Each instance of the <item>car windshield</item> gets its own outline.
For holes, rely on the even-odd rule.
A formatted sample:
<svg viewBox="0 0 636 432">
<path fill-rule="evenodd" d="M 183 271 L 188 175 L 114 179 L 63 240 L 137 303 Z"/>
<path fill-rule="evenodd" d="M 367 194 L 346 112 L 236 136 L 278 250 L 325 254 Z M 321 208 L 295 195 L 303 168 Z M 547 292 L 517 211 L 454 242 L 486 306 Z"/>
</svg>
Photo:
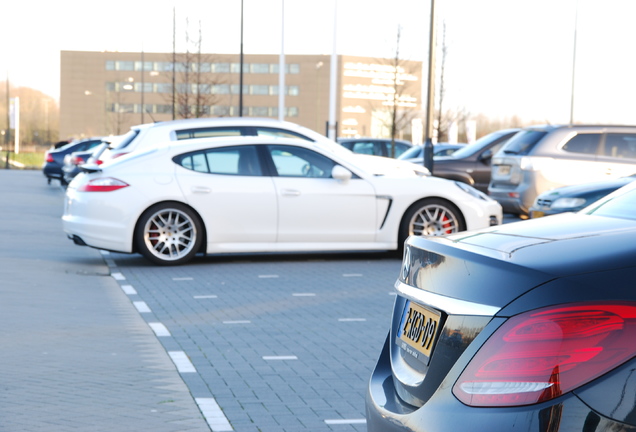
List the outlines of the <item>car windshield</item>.
<svg viewBox="0 0 636 432">
<path fill-rule="evenodd" d="M 422 146 L 418 145 L 417 145 L 410 148 L 403 153 L 397 158 L 401 160 L 408 159 L 420 157 L 422 152 Z"/>
<path fill-rule="evenodd" d="M 530 130 L 523 130 L 518 133 L 509 140 L 504 146 L 501 151 L 506 154 L 527 155 L 534 147 L 547 133 L 546 131 Z"/>
<path fill-rule="evenodd" d="M 460 148 L 449 156 L 453 158 L 461 159 L 469 157 L 478 152 L 484 148 L 491 143 L 507 133 L 507 131 L 497 131 L 486 135 L 480 138 L 473 143 L 472 143 Z"/>
<path fill-rule="evenodd" d="M 633 183 L 618 190 L 581 211 L 581 213 L 616 218 L 636 220 L 636 188 Z"/>
<path fill-rule="evenodd" d="M 124 135 L 116 137 L 116 139 L 113 139 L 112 143 L 110 147 L 117 150 L 122 149 L 128 146 L 135 138 L 139 134 L 140 130 L 138 129 L 132 129 Z"/>
</svg>

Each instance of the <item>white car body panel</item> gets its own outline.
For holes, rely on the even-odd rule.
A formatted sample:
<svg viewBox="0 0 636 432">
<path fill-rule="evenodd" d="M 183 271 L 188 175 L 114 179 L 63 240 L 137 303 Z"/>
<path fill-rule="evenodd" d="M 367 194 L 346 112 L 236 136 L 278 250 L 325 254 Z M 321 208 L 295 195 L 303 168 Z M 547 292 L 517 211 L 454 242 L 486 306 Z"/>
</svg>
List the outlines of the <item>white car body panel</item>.
<svg viewBox="0 0 636 432">
<path fill-rule="evenodd" d="M 165 143 L 149 151 L 132 154 L 103 164 L 99 172 L 79 174 L 68 187 L 63 222 L 64 230 L 68 236 L 78 238 L 89 246 L 124 253 L 135 252 L 134 235 L 136 223 L 145 210 L 157 203 L 172 201 L 186 204 L 200 214 L 207 240 L 205 251 L 210 254 L 221 253 L 314 251 L 397 250 L 399 229 L 403 215 L 412 204 L 424 198 L 433 197 L 449 200 L 461 211 L 468 230 L 489 227 L 491 216 L 502 222 L 501 205 L 485 196 L 478 198 L 462 190 L 453 181 L 427 176 L 418 176 L 407 169 L 394 171 L 394 176 L 371 174 L 359 168 L 354 157 L 332 153 L 318 145 L 300 140 L 248 137 L 227 138 L 201 139 Z M 294 145 L 319 152 L 353 172 L 353 178 L 347 181 L 330 178 L 313 178 L 222 175 L 195 172 L 178 165 L 171 160 L 174 156 L 203 149 L 236 145 L 261 145 L 265 144 Z M 81 192 L 77 189 L 90 179 L 115 178 L 132 185 L 112 192 Z"/>
</svg>

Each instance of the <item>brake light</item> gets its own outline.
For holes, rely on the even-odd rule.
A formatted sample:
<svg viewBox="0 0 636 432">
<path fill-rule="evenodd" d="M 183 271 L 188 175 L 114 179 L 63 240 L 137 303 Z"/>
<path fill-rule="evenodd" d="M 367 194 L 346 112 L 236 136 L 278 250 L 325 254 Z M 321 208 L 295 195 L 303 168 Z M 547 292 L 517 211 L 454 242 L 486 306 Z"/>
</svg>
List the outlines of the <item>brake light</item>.
<svg viewBox="0 0 636 432">
<path fill-rule="evenodd" d="M 54 162 L 54 160 L 53 156 L 49 153 L 47 151 L 45 159 L 46 161 L 46 162 L 50 163 Z"/>
<path fill-rule="evenodd" d="M 108 192 L 117 190 L 130 186 L 124 182 L 117 179 L 111 178 L 100 178 L 98 179 L 93 179 L 77 188 L 79 192 Z"/>
<path fill-rule="evenodd" d="M 77 156 L 73 156 L 71 160 L 71 164 L 75 165 L 79 165 L 84 163 L 85 162 L 84 158 L 81 157 L 76 155 Z"/>
<path fill-rule="evenodd" d="M 453 387 L 453 394 L 466 405 L 484 407 L 529 405 L 552 399 L 586 384 L 636 356 L 636 346 L 633 342 L 636 335 L 636 303 L 606 303 L 592 304 L 579 303 L 563 306 L 546 308 L 512 317 L 501 326 L 480 349 L 463 372 Z"/>
</svg>

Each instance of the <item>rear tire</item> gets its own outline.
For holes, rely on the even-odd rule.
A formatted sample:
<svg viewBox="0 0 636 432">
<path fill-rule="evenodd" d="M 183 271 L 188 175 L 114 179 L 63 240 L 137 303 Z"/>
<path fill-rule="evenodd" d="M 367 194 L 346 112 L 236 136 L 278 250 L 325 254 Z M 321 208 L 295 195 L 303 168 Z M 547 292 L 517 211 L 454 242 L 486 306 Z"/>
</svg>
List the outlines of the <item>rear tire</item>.
<svg viewBox="0 0 636 432">
<path fill-rule="evenodd" d="M 203 233 L 202 224 L 197 214 L 187 206 L 177 203 L 161 203 L 151 207 L 143 213 L 138 222 L 135 232 L 135 241 L 139 252 L 153 263 L 161 265 L 179 265 L 190 261 L 200 249 L 203 239 Z"/>
<path fill-rule="evenodd" d="M 403 246 L 404 241 L 411 235 L 424 236 L 436 236 L 450 234 L 466 230 L 466 225 L 463 216 L 457 207 L 449 201 L 437 198 L 427 198 L 419 201 L 412 205 L 405 213 L 401 223 L 399 237 L 399 243 L 400 251 Z"/>
</svg>

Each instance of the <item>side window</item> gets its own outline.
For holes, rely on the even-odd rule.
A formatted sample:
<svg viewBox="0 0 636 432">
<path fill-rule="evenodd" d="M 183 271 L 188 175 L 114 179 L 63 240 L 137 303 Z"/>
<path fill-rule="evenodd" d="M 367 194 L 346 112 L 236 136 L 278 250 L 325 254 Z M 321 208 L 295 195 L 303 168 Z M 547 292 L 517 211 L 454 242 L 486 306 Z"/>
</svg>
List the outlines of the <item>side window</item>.
<svg viewBox="0 0 636 432">
<path fill-rule="evenodd" d="M 329 178 L 331 178 L 331 172 L 336 163 L 332 160 L 314 151 L 300 147 L 275 145 L 269 145 L 268 149 L 274 163 L 278 176 L 285 177 Z"/>
<path fill-rule="evenodd" d="M 301 134 L 291 131 L 283 129 L 263 127 L 255 127 L 257 136 L 272 137 L 290 138 L 301 139 L 307 141 L 313 142 L 313 140 Z"/>
<path fill-rule="evenodd" d="M 187 169 L 203 173 L 227 175 L 254 176 L 258 176 L 262 175 L 261 169 L 257 154 L 256 148 L 252 146 L 235 146 L 231 147 L 216 148 L 198 151 L 177 156 L 172 160 L 176 163 Z"/>
<path fill-rule="evenodd" d="M 568 141 L 562 148 L 565 151 L 573 153 L 578 153 L 594 155 L 597 154 L 601 136 L 601 134 L 577 134 Z"/>
<path fill-rule="evenodd" d="M 636 159 L 636 134 L 611 133 L 606 135 L 606 138 L 603 155 L 616 158 Z"/>
<path fill-rule="evenodd" d="M 351 149 L 354 153 L 370 155 L 374 155 L 376 154 L 375 149 L 375 144 L 372 142 L 355 142 L 352 147 Z"/>
<path fill-rule="evenodd" d="M 175 131 L 177 139 L 178 140 L 197 138 L 219 137 L 230 136 L 241 136 L 241 129 L 238 127 L 209 127 L 205 128 L 201 128 L 182 130 Z"/>
<path fill-rule="evenodd" d="M 407 145 L 399 142 L 395 142 L 395 155 L 393 155 L 397 158 L 398 157 L 410 148 L 411 147 Z M 389 140 L 386 144 L 386 154 L 387 156 L 391 155 L 391 143 Z"/>
</svg>

